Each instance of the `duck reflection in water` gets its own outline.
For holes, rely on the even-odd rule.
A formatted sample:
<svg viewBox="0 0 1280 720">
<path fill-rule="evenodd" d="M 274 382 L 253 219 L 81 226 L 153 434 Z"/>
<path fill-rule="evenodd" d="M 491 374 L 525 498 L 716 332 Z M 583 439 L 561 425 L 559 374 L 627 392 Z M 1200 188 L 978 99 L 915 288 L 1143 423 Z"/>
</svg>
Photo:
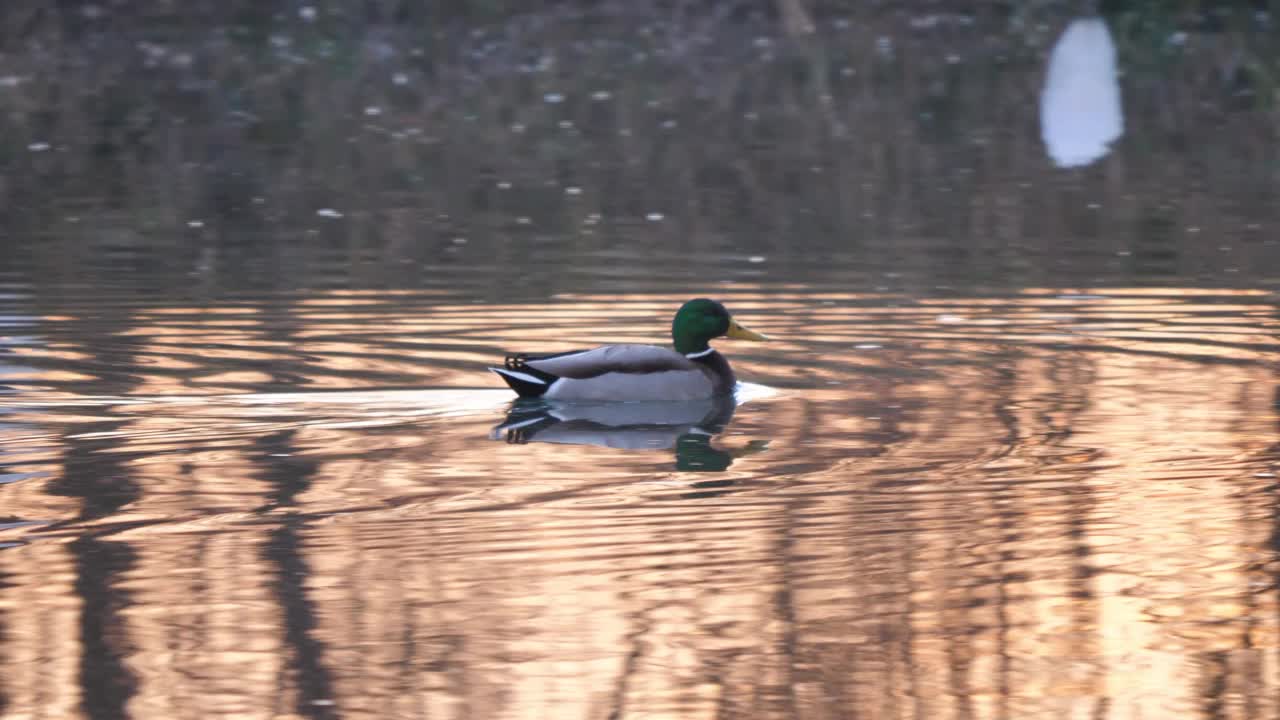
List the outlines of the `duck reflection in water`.
<svg viewBox="0 0 1280 720">
<path fill-rule="evenodd" d="M 515 444 L 538 442 L 594 446 L 626 450 L 675 450 L 677 469 L 682 471 L 713 472 L 726 470 L 737 458 L 767 450 L 767 441 L 753 441 L 743 448 L 724 450 L 711 445 L 711 439 L 725 429 L 734 415 L 737 400 L 731 395 L 698 400 L 675 402 L 594 403 L 563 403 L 524 398 L 513 402 L 505 421 L 492 429 L 490 437 Z"/>
</svg>

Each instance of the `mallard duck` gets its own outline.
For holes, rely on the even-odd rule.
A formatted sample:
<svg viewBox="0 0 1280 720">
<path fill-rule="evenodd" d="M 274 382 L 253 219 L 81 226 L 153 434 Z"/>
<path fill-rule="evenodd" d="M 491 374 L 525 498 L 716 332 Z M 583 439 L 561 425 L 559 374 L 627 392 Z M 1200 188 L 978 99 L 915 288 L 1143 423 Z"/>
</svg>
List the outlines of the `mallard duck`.
<svg viewBox="0 0 1280 720">
<path fill-rule="evenodd" d="M 673 349 L 648 345 L 607 345 L 592 349 L 544 355 L 515 354 L 506 356 L 503 368 L 490 368 L 521 396 L 558 400 L 587 401 L 682 401 L 702 399 L 733 393 L 736 380 L 728 361 L 708 343 L 714 338 L 721 337 L 760 341 L 768 338 L 738 324 L 721 304 L 710 299 L 698 298 L 686 302 L 675 315 L 672 324 Z"/>
</svg>

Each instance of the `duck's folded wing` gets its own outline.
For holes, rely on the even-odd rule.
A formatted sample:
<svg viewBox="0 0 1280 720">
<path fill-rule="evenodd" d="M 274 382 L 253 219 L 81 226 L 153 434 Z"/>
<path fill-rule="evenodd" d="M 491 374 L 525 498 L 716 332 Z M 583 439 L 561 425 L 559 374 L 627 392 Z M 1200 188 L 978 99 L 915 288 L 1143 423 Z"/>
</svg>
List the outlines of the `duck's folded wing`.
<svg viewBox="0 0 1280 720">
<path fill-rule="evenodd" d="M 649 345 L 610 345 L 588 350 L 541 356 L 520 356 L 523 364 L 534 369 L 560 377 L 578 379 L 587 379 L 610 373 L 647 374 L 674 371 L 687 371 L 697 369 L 697 365 L 683 355 L 667 348 Z"/>
</svg>

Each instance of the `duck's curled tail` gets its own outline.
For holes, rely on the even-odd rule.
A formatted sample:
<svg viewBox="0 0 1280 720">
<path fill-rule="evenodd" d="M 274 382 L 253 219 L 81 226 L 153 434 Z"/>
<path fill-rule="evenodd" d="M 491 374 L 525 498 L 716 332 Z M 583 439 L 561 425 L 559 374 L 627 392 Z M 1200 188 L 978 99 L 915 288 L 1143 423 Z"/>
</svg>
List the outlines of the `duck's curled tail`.
<svg viewBox="0 0 1280 720">
<path fill-rule="evenodd" d="M 541 397 L 559 377 L 543 371 L 538 370 L 528 365 L 525 361 L 533 357 L 526 354 L 520 353 L 505 356 L 502 368 L 490 367 L 489 369 L 497 374 L 521 397 Z"/>
</svg>

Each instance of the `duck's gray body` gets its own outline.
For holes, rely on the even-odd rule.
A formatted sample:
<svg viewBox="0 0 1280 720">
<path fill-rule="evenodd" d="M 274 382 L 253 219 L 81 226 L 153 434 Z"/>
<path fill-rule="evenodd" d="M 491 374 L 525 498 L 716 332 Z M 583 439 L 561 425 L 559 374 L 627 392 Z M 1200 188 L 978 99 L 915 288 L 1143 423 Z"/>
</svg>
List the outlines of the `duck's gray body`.
<svg viewBox="0 0 1280 720">
<path fill-rule="evenodd" d="M 550 400 L 593 401 L 690 401 L 732 394 L 736 380 L 727 360 L 713 349 L 686 355 L 657 345 L 607 345 L 588 350 L 540 356 L 515 355 L 507 357 L 504 368 L 490 368 L 523 397 L 539 397 Z"/>
</svg>

